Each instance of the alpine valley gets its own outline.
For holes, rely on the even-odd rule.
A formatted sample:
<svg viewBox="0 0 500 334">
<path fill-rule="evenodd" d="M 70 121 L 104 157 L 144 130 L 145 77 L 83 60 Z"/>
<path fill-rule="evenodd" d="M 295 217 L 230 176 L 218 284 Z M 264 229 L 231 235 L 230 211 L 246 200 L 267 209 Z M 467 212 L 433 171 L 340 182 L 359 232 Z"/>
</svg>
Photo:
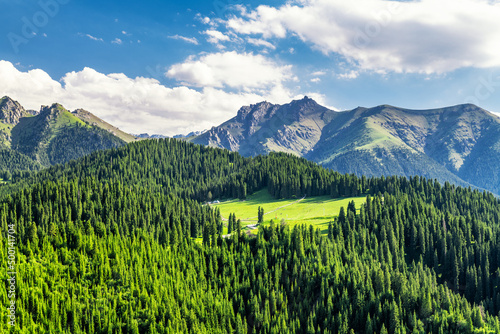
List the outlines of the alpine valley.
<svg viewBox="0 0 500 334">
<path fill-rule="evenodd" d="M 284 0 L 138 1 L 0 0 L 0 305 L 0 334 L 500 334 L 500 0 Z"/>
<path fill-rule="evenodd" d="M 176 138 L 135 139 L 84 110 L 68 111 L 58 104 L 28 112 L 12 99 L 2 98 L 1 108 L 4 175 L 0 187 L 0 271 L 0 304 L 4 311 L 0 325 L 0 333 L 125 334 L 189 333 L 260 334 L 300 333 L 305 334 L 409 334 L 500 333 L 500 200 L 493 193 L 467 187 L 473 181 L 477 187 L 498 189 L 498 118 L 480 108 L 468 105 L 425 111 L 411 111 L 388 106 L 340 112 L 330 110 L 307 98 L 280 106 L 265 102 L 241 108 L 236 117 L 205 133 Z M 390 173 L 421 176 L 369 176 Z"/>
</svg>

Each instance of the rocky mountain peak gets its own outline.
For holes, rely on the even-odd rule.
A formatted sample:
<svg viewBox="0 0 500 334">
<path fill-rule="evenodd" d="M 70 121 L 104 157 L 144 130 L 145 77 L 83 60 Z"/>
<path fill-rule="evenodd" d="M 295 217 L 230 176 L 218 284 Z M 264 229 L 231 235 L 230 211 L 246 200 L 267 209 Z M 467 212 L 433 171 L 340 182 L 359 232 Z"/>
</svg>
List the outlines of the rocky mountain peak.
<svg viewBox="0 0 500 334">
<path fill-rule="evenodd" d="M 47 118 L 54 118 L 59 116 L 62 112 L 67 111 L 62 105 L 58 103 L 55 103 L 50 106 L 42 106 L 40 111 L 40 115 Z"/>
<path fill-rule="evenodd" d="M 290 103 L 285 105 L 281 108 L 280 112 L 287 115 L 292 118 L 298 120 L 304 118 L 310 117 L 310 115 L 317 114 L 318 112 L 322 112 L 328 109 L 320 105 L 314 100 L 304 95 L 304 98 L 299 100 L 294 100 Z"/>
<path fill-rule="evenodd" d="M 307 97 L 309 96 L 304 96 L 302 99 L 298 100 L 293 100 L 291 103 L 291 105 L 297 105 L 303 107 L 309 107 L 318 105 L 314 99 Z"/>
<path fill-rule="evenodd" d="M 10 124 L 14 124 L 14 125 L 18 123 L 20 118 L 27 116 L 27 112 L 25 110 L 18 102 L 13 100 L 10 97 L 6 96 L 0 99 L 0 120 L 6 123 Z"/>
<path fill-rule="evenodd" d="M 295 100 L 290 103 L 291 106 L 294 106 L 301 109 L 308 109 L 315 108 L 320 105 L 313 99 L 308 97 L 309 96 L 303 96 L 305 97 L 299 100 Z"/>
<path fill-rule="evenodd" d="M 253 120 L 253 121 L 257 121 L 261 119 L 265 115 L 266 115 L 269 110 L 278 105 L 272 104 L 266 101 L 255 104 L 251 104 L 250 106 L 244 106 L 239 109 L 236 117 L 238 121 L 242 122 L 249 118 Z"/>
</svg>

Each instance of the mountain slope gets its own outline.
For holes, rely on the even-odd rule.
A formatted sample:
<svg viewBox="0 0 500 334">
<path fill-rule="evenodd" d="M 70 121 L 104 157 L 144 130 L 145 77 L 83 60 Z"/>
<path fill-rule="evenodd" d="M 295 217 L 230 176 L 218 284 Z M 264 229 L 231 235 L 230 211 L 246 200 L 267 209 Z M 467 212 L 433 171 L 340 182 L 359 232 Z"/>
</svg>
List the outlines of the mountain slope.
<svg viewBox="0 0 500 334">
<path fill-rule="evenodd" d="M 46 166 L 58 163 L 63 163 L 70 160 L 90 153 L 96 150 L 121 146 L 126 142 L 108 132 L 95 126 L 87 124 L 78 117 L 68 111 L 58 104 L 54 104 L 49 107 L 42 107 L 40 114 L 33 117 L 27 117 L 20 119 L 19 123 L 12 129 L 12 148 L 19 152 L 28 156 Z"/>
<path fill-rule="evenodd" d="M 344 173 L 372 176 L 383 175 L 419 175 L 444 181 L 449 181 L 462 186 L 472 185 L 500 193 L 500 173 L 497 167 L 500 162 L 500 118 L 476 106 L 470 104 L 430 110 L 411 110 L 384 105 L 373 108 L 358 108 L 349 111 L 337 112 L 328 109 L 306 98 L 283 105 L 275 105 L 265 102 L 241 108 L 236 117 L 193 139 L 191 142 L 238 151 L 246 157 L 276 151 L 292 153 Z"/>
<path fill-rule="evenodd" d="M 11 134 L 12 128 L 19 122 L 20 118 L 24 117 L 28 117 L 30 115 L 18 102 L 13 100 L 8 97 L 4 97 L 0 99 L 0 148 L 10 148 Z"/>
<path fill-rule="evenodd" d="M 128 143 L 136 140 L 136 137 L 123 131 L 112 125 L 106 122 L 89 112 L 83 109 L 77 109 L 71 113 L 76 116 L 83 121 L 89 125 L 93 125 L 100 128 L 108 131 L 115 136 L 119 138 Z"/>
<path fill-rule="evenodd" d="M 273 151 L 280 151 L 300 155 L 304 155 L 311 150 L 320 139 L 323 127 L 335 117 L 335 112 L 319 105 L 313 100 L 306 97 L 300 101 L 294 101 L 286 105 L 274 105 L 268 102 L 264 102 L 249 106 L 243 107 L 239 110 L 237 116 L 219 126 L 208 131 L 192 140 L 194 143 L 229 149 L 234 151 L 238 151 L 245 156 L 252 156 Z"/>
<path fill-rule="evenodd" d="M 121 146 L 128 142 L 134 141 L 135 137 L 129 135 L 107 123 L 87 111 L 80 109 L 71 113 L 58 103 L 51 106 L 42 106 L 40 112 L 27 111 L 17 102 L 8 97 L 3 97 L 0 101 L 0 153 L 2 157 L 0 164 L 0 170 L 4 171 L 25 170 L 36 170 L 53 164 L 62 163 L 91 153 L 97 150 Z"/>
</svg>

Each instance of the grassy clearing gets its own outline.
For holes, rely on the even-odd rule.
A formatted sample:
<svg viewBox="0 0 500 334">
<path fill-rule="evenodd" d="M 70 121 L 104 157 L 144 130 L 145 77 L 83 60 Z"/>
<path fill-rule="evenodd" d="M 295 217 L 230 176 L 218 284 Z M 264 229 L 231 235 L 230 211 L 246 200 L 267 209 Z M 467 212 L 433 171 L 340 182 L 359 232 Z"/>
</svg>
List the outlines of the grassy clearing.
<svg viewBox="0 0 500 334">
<path fill-rule="evenodd" d="M 300 199 L 275 200 L 265 189 L 255 193 L 248 197 L 246 201 L 234 200 L 230 200 L 212 206 L 218 207 L 221 213 L 222 217 L 227 219 L 230 213 L 235 213 L 237 219 L 241 219 L 243 227 L 244 226 L 257 224 L 257 213 L 259 205 L 264 208 L 264 224 L 269 224 L 272 218 L 277 224 L 283 219 L 291 226 L 298 224 L 302 224 L 311 225 L 324 231 L 328 230 L 328 223 L 338 215 L 342 206 L 346 208 L 349 202 L 354 200 L 358 209 L 367 198 L 363 196 L 361 197 L 341 198 L 333 199 L 329 196 L 323 196 Z"/>
</svg>

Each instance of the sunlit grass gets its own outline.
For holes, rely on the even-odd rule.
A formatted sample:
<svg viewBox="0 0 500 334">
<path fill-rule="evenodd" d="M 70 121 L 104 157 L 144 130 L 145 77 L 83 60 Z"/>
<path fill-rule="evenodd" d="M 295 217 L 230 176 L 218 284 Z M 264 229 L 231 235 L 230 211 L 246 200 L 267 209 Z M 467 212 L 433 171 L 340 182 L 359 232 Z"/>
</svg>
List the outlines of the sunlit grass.
<svg viewBox="0 0 500 334">
<path fill-rule="evenodd" d="M 328 227 L 328 223 L 338 216 L 341 207 L 346 207 L 350 201 L 354 201 L 358 209 L 366 201 L 366 196 L 345 198 L 332 198 L 329 196 L 320 196 L 301 199 L 302 198 L 294 199 L 276 200 L 264 189 L 253 194 L 244 201 L 235 199 L 212 205 L 219 208 L 222 217 L 227 219 L 230 213 L 236 213 L 236 219 L 242 220 L 242 226 L 253 225 L 258 222 L 257 214 L 259 205 L 264 208 L 264 224 L 270 223 L 271 219 L 276 223 L 280 223 L 284 219 L 286 223 L 292 226 L 298 224 L 312 225 L 317 228 L 326 231 Z"/>
</svg>

